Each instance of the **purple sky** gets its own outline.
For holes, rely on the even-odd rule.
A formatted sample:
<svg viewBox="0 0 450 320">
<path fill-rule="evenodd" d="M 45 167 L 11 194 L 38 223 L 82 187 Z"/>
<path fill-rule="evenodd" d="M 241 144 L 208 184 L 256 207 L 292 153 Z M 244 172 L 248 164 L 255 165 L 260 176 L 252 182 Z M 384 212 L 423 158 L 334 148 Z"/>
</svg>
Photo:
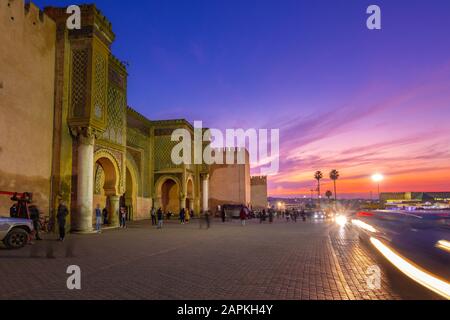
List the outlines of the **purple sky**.
<svg viewBox="0 0 450 320">
<path fill-rule="evenodd" d="M 377 170 L 387 175 L 383 186 L 386 191 L 415 190 L 450 190 L 450 67 L 450 0 L 419 1 L 411 0 L 380 1 L 350 0 L 283 0 L 275 1 L 247 0 L 114 1 L 100 0 L 94 2 L 111 21 L 117 37 L 112 50 L 118 58 L 129 63 L 128 104 L 151 119 L 181 118 L 203 121 L 206 126 L 221 128 L 279 128 L 281 132 L 281 173 L 270 178 L 270 194 L 275 195 L 294 195 L 307 194 L 314 183 L 312 176 L 315 170 L 328 171 L 335 168 L 341 171 L 341 192 L 347 196 L 366 195 L 375 188 L 367 177 Z M 366 8 L 372 4 L 380 5 L 382 12 L 382 31 L 371 31 L 366 28 Z M 35 2 L 40 6 L 73 4 L 73 1 L 40 0 Z"/>
</svg>

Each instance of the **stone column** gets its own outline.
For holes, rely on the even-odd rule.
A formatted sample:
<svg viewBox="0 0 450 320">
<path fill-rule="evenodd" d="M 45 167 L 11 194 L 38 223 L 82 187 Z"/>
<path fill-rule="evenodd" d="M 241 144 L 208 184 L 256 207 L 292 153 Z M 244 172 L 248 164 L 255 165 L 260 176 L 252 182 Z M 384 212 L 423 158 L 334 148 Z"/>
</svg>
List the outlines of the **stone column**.
<svg viewBox="0 0 450 320">
<path fill-rule="evenodd" d="M 119 218 L 120 196 L 116 195 L 111 195 L 113 196 L 109 196 L 110 206 L 109 210 L 110 212 L 110 218 L 109 216 L 110 225 L 113 227 L 118 227 L 119 225 Z"/>
<path fill-rule="evenodd" d="M 180 210 L 184 208 L 185 210 L 186 208 L 186 196 L 184 194 L 180 194 Z"/>
<path fill-rule="evenodd" d="M 202 209 L 203 211 L 207 211 L 209 208 L 208 204 L 209 198 L 209 174 L 206 174 L 202 176 Z"/>
<path fill-rule="evenodd" d="M 72 218 L 72 230 L 76 232 L 92 232 L 93 230 L 92 223 L 93 225 L 93 205 L 94 163 L 94 146 L 95 136 L 88 130 L 82 130 L 77 137 L 78 144 L 77 149 L 78 156 L 77 159 L 77 193 L 76 210 L 75 214 Z"/>
</svg>

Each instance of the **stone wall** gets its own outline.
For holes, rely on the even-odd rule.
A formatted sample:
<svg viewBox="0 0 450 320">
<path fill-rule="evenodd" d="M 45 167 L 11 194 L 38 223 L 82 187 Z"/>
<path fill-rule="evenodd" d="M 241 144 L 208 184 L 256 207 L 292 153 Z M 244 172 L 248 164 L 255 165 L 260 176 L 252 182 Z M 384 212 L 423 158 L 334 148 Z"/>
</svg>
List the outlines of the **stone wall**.
<svg viewBox="0 0 450 320">
<path fill-rule="evenodd" d="M 255 177 L 251 177 L 251 205 L 253 210 L 259 210 L 266 209 L 268 204 L 267 195 L 267 177 L 265 176 L 253 176 Z"/>
<path fill-rule="evenodd" d="M 229 204 L 235 204 L 250 205 L 251 200 L 250 179 L 250 169 L 248 152 L 245 151 L 246 160 L 244 164 L 214 164 L 210 166 L 209 198 L 209 207 L 212 212 L 215 212 L 218 205 Z"/>
<path fill-rule="evenodd" d="M 49 213 L 50 195 L 53 135 L 56 25 L 49 17 L 44 14 L 32 3 L 24 7 L 24 0 L 1 0 L 0 5 L 0 120 L 0 191 L 32 192 L 36 203 L 45 215 Z M 1 196 L 0 201 L 0 214 L 7 214 L 11 203 L 7 197 Z"/>
</svg>

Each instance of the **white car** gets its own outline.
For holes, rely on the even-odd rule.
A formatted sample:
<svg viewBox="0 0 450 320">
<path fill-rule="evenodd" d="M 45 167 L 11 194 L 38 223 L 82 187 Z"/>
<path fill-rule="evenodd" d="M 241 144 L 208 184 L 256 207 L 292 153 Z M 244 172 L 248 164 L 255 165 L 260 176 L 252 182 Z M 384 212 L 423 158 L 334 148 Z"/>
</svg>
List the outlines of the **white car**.
<svg viewBox="0 0 450 320">
<path fill-rule="evenodd" d="M 18 249 L 23 247 L 29 242 L 30 236 L 34 229 L 32 221 L 27 219 L 13 218 L 8 218 L 0 217 L 0 239 L 8 249 Z"/>
</svg>

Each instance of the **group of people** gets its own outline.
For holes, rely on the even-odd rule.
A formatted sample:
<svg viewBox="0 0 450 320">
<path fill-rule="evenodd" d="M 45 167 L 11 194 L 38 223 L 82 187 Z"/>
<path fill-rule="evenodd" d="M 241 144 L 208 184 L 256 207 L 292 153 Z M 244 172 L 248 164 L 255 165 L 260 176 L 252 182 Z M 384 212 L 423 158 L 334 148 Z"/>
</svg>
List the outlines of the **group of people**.
<svg viewBox="0 0 450 320">
<path fill-rule="evenodd" d="M 157 226 L 158 229 L 161 229 L 163 227 L 164 215 L 162 208 L 158 208 L 157 211 L 153 206 L 150 212 L 151 220 L 153 226 Z M 193 210 L 182 208 L 179 213 L 180 224 L 186 224 L 190 222 L 191 218 L 195 216 L 195 214 Z M 203 222 L 206 222 L 206 227 L 209 228 L 210 226 L 210 215 L 209 211 L 204 212 L 200 220 L 200 227 L 203 227 Z M 173 214 L 169 211 L 166 216 L 169 221 Z"/>
<path fill-rule="evenodd" d="M 288 222 L 292 221 L 296 223 L 297 219 L 301 218 L 305 223 L 306 219 L 306 214 L 305 210 L 298 211 L 294 210 L 291 211 L 287 210 L 283 212 L 279 213 L 272 209 L 264 210 L 255 215 L 252 211 L 249 215 L 243 206 L 240 211 L 239 217 L 241 221 L 242 226 L 246 226 L 246 220 L 253 217 L 257 217 L 261 224 L 266 222 L 268 220 L 271 225 L 274 221 L 275 216 L 276 217 L 284 219 Z M 221 216 L 222 222 L 226 222 L 226 214 L 224 210 L 221 210 Z"/>
<path fill-rule="evenodd" d="M 101 228 L 102 224 L 106 226 L 109 222 L 108 217 L 108 209 L 105 207 L 102 211 L 100 204 L 98 204 L 96 210 L 95 208 L 96 223 L 95 228 L 97 232 L 101 233 Z M 123 206 L 121 206 L 119 210 L 119 227 L 122 228 L 126 228 L 127 214 L 127 208 Z"/>
</svg>

